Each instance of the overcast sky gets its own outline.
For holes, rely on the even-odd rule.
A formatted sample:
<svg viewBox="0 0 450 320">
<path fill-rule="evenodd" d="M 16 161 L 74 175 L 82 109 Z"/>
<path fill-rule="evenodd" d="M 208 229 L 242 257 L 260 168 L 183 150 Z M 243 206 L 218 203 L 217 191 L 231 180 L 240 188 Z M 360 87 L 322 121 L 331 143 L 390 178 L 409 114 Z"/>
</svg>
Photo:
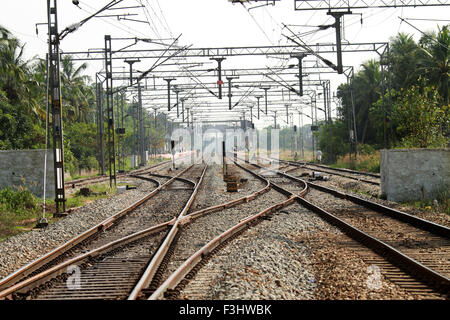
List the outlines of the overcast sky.
<svg viewBox="0 0 450 320">
<path fill-rule="evenodd" d="M 147 23 L 118 20 L 114 18 L 94 18 L 79 29 L 65 38 L 60 46 L 63 51 L 77 51 L 104 47 L 104 34 L 110 34 L 114 37 L 128 37 L 165 38 L 175 37 L 182 34 L 179 44 L 197 47 L 249 46 L 288 44 L 288 40 L 280 35 L 289 33 L 286 29 L 282 30 L 282 23 L 289 25 L 315 26 L 333 23 L 333 19 L 326 15 L 326 11 L 294 11 L 294 0 L 282 0 L 275 5 L 249 10 L 241 5 L 224 0 L 125 0 L 117 6 L 135 6 L 141 4 L 146 5 L 146 10 L 139 8 L 119 11 L 123 13 L 139 14 L 128 18 L 151 22 Z M 450 15 L 450 7 L 433 8 L 410 8 L 368 9 L 352 10 L 355 14 L 346 16 L 344 20 L 344 39 L 352 43 L 361 42 L 386 42 L 399 32 L 412 33 L 417 41 L 421 33 L 400 20 L 399 16 L 406 18 L 415 18 L 448 19 Z M 1 4 L 0 24 L 7 28 L 22 41 L 26 43 L 25 57 L 30 58 L 36 55 L 43 57 L 47 51 L 46 39 L 47 35 L 46 26 L 38 26 L 39 35 L 36 35 L 36 23 L 47 22 L 47 0 L 21 0 L 9 1 L 3 0 Z M 88 1 L 80 1 L 80 8 L 73 5 L 71 0 L 58 0 L 59 30 L 79 21 L 109 2 L 104 0 Z M 336 42 L 333 28 L 301 38 L 308 44 Z M 362 62 L 371 58 L 376 58 L 376 54 L 345 54 L 343 58 L 344 65 L 354 65 L 357 69 Z M 422 31 L 436 30 L 438 25 L 442 26 L 445 22 L 413 20 L 409 22 Z M 253 64 L 251 59 L 242 60 L 228 59 L 223 67 L 231 68 L 244 64 Z M 345 76 L 334 75 L 326 78 L 331 79 L 333 92 L 340 83 L 345 82 Z M 294 32 L 304 33 L 315 29 L 310 27 L 289 26 Z M 103 66 L 91 63 L 88 73 L 92 76 Z M 280 61 L 268 61 L 258 65 L 278 65 Z M 113 48 L 119 48 L 127 44 L 113 44 Z M 331 55 L 326 57 L 335 63 L 336 57 Z M 102 14 L 115 14 L 119 12 L 111 10 Z"/>
</svg>

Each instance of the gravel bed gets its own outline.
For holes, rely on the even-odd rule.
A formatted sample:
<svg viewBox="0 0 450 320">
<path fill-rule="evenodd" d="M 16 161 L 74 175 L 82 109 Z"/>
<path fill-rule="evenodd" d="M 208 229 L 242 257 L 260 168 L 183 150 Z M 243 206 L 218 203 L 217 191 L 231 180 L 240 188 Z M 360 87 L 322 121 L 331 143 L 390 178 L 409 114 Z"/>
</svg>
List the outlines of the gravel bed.
<svg viewBox="0 0 450 320">
<path fill-rule="evenodd" d="M 349 201 L 335 197 L 327 193 L 313 189 L 304 197 L 310 201 L 349 223 L 359 229 L 371 235 L 392 246 L 415 259 L 427 265 L 431 265 L 434 270 L 448 277 L 448 259 L 447 261 L 448 254 L 447 249 L 450 245 L 450 241 L 443 239 L 436 240 L 436 236 L 431 233 L 415 227 L 390 217 L 355 204 Z"/>
<path fill-rule="evenodd" d="M 215 164 L 209 165 L 202 184 L 199 188 L 196 199 L 190 209 L 189 213 L 202 209 L 231 201 L 251 194 L 263 188 L 265 185 L 262 181 L 256 178 L 252 175 L 239 168 L 234 165 L 228 165 L 229 174 L 231 173 L 240 179 L 244 179 L 248 180 L 238 186 L 238 192 L 227 192 L 227 185 L 225 181 L 223 181 L 222 166 Z"/>
<path fill-rule="evenodd" d="M 340 176 L 326 173 L 322 174 L 329 177 L 329 181 L 320 181 L 322 180 L 312 181 L 313 182 L 319 184 L 342 191 L 347 192 L 355 191 L 369 195 L 373 197 L 377 197 L 381 195 L 381 190 L 379 186 L 374 185 L 355 180 Z M 304 168 L 297 168 L 299 169 L 288 172 L 289 175 L 298 176 L 303 173 L 307 173 L 311 174 L 315 170 Z M 306 180 L 306 177 L 299 177 Z"/>
<path fill-rule="evenodd" d="M 179 299 L 221 300 L 248 299 L 252 300 L 271 299 L 275 300 L 320 299 L 412 299 L 416 297 L 407 293 L 381 275 L 381 288 L 372 290 L 366 284 L 368 277 L 367 268 L 369 267 L 354 250 L 358 244 L 314 214 L 297 204 L 294 204 L 272 215 L 270 221 L 265 220 L 244 232 L 216 254 L 200 269 L 194 279 L 189 282 L 180 294 Z M 338 247 L 338 241 L 353 242 L 351 247 Z"/>
<path fill-rule="evenodd" d="M 368 200 L 393 208 L 403 212 L 411 214 L 423 219 L 425 219 L 435 223 L 450 227 L 450 215 L 440 212 L 438 208 L 434 208 L 434 212 L 427 211 L 423 211 L 413 207 L 395 202 L 382 199 L 380 199 L 381 191 L 380 187 L 373 185 L 339 176 L 326 174 L 331 178 L 327 181 L 313 181 L 314 183 L 325 186 Z M 293 175 L 298 175 L 304 172 L 313 172 L 310 170 L 300 169 L 287 173 Z"/>
<path fill-rule="evenodd" d="M 297 232 L 313 232 L 317 229 L 328 228 L 323 222 L 314 215 L 309 214 L 307 210 L 295 204 L 276 212 L 269 220 L 265 220 L 245 231 L 209 260 L 205 266 L 200 269 L 194 280 L 190 281 L 181 293 L 179 298 L 186 299 L 226 300 L 243 299 L 313 299 L 316 285 L 314 274 L 307 262 L 309 258 L 309 250 L 303 243 L 293 240 L 291 235 Z"/>
<path fill-rule="evenodd" d="M 294 235 L 293 239 L 301 242 L 308 246 L 311 253 L 309 257 L 309 262 L 315 275 L 316 289 L 314 298 L 320 300 L 396 300 L 417 299 L 421 297 L 407 292 L 391 281 L 381 271 L 378 279 L 374 278 L 374 274 L 369 272 L 370 268 L 375 266 L 367 264 L 358 251 L 366 252 L 370 250 L 365 248 L 355 241 L 349 238 L 345 234 L 339 233 L 334 233 L 324 230 L 313 235 L 309 234 L 301 233 Z M 375 253 L 369 251 L 369 255 L 375 255 Z"/>
<path fill-rule="evenodd" d="M 269 190 L 268 192 L 252 201 L 220 211 L 211 213 L 196 219 L 191 223 L 183 227 L 179 232 L 179 237 L 173 255 L 168 264 L 167 268 L 164 273 L 164 278 L 166 278 L 179 267 L 179 265 L 212 239 L 238 223 L 242 219 L 259 212 L 271 206 L 287 199 L 286 197 L 273 190 Z"/>
<path fill-rule="evenodd" d="M 128 190 L 109 198 L 97 200 L 75 210 L 66 217 L 59 220 L 43 229 L 35 229 L 29 232 L 23 233 L 0 242 L 0 278 L 4 277 L 10 273 L 27 264 L 75 237 L 109 217 L 124 209 L 143 197 L 156 187 L 154 183 L 138 179 L 129 178 L 125 178 L 118 181 L 129 181 L 138 188 L 130 190 Z"/>
</svg>

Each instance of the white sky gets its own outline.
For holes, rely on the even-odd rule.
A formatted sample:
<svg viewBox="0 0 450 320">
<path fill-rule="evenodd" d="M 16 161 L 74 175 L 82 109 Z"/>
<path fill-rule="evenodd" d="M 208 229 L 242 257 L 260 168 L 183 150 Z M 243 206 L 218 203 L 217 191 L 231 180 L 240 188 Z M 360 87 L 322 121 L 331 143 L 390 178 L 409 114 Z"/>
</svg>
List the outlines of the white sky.
<svg viewBox="0 0 450 320">
<path fill-rule="evenodd" d="M 65 38 L 60 46 L 63 51 L 85 51 L 89 48 L 104 48 L 104 34 L 110 34 L 114 37 L 130 37 L 165 38 L 182 34 L 179 44 L 198 47 L 249 46 L 287 44 L 287 40 L 280 36 L 282 24 L 315 25 L 331 24 L 334 20 L 326 15 L 326 11 L 294 11 L 294 0 L 282 0 L 274 6 L 269 6 L 248 11 L 243 6 L 223 0 L 125 0 L 117 6 L 135 6 L 141 2 L 147 6 L 152 25 L 137 22 L 119 21 L 115 18 L 92 19 L 79 29 Z M 353 10 L 354 13 L 362 13 L 363 24 L 360 23 L 361 16 L 357 14 L 346 16 L 344 20 L 345 29 L 344 38 L 352 43 L 361 42 L 386 42 L 399 32 L 412 33 L 417 41 L 421 34 L 406 23 L 402 23 L 398 17 L 415 18 L 450 19 L 450 6 L 430 8 L 367 9 Z M 39 26 L 39 36 L 35 34 L 36 23 L 47 22 L 47 0 L 17 0 L 13 1 L 1 0 L 0 24 L 8 29 L 22 41 L 26 43 L 25 57 L 30 58 L 36 55 L 43 57 L 47 51 L 46 37 L 47 33 L 46 26 Z M 111 1 L 99 0 L 80 0 L 80 9 L 73 5 L 71 0 L 58 0 L 58 17 L 60 30 L 81 20 Z M 223 68 L 256 65 L 260 66 L 281 64 L 275 59 L 264 58 L 255 59 L 244 59 L 230 58 L 224 61 Z M 331 28 L 303 38 L 307 44 L 335 42 L 335 31 Z M 343 59 L 344 65 L 353 65 L 356 69 L 364 61 L 377 56 L 373 52 L 364 54 L 344 54 Z M 427 21 L 408 21 L 422 31 L 436 30 L 438 25 L 443 26 L 445 22 Z M 323 76 L 332 81 L 332 92 L 341 83 L 346 81 L 344 75 Z M 145 19 L 144 11 L 140 8 L 120 11 L 126 13 L 139 13 L 134 19 Z M 101 64 L 91 63 L 88 73 L 94 80 L 94 74 L 102 68 Z M 314 28 L 290 27 L 296 32 L 306 32 Z M 113 42 L 113 50 L 127 45 Z M 325 57 L 336 63 L 336 57 L 331 55 Z M 119 11 L 109 11 L 102 14 L 115 14 Z M 145 70 L 145 65 L 139 65 L 139 70 Z M 115 66 L 126 67 L 124 62 Z M 206 68 L 216 67 L 214 63 Z M 228 92 L 224 86 L 224 95 Z M 290 35 L 285 28 L 284 33 Z M 228 102 L 224 96 L 224 103 Z M 260 125 L 268 123 L 262 121 Z"/>
</svg>

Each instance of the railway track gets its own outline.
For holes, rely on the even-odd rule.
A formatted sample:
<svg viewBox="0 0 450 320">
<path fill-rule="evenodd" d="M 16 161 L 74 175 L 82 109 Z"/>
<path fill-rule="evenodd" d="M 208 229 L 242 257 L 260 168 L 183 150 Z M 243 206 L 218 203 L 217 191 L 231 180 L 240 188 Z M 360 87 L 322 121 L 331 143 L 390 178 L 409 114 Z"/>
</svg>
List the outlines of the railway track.
<svg viewBox="0 0 450 320">
<path fill-rule="evenodd" d="M 98 176 L 87 178 L 71 180 L 64 183 L 66 189 L 81 187 L 82 186 L 102 182 L 109 181 L 109 176 L 104 175 L 102 176 Z M 121 178 L 133 175 L 137 175 L 145 173 L 149 171 L 169 165 L 172 161 L 163 161 L 159 163 L 145 168 L 130 171 L 130 172 L 126 173 L 119 173 L 115 176 L 118 178 Z"/>
<path fill-rule="evenodd" d="M 347 169 L 337 168 L 332 168 L 328 166 L 304 162 L 288 161 L 280 160 L 279 163 L 288 166 L 279 169 L 285 169 L 284 172 L 289 173 L 301 169 L 306 170 L 310 170 L 315 172 L 319 172 L 327 174 L 340 176 L 349 179 L 377 186 L 381 186 L 381 178 L 379 174 L 351 170 Z M 270 160 L 275 161 L 274 158 Z"/>
<path fill-rule="evenodd" d="M 427 295 L 429 293 L 438 291 L 446 295 L 450 289 L 450 240 L 450 229 L 444 226 L 439 225 L 358 197 L 349 195 L 320 185 L 304 181 L 309 187 L 308 193 L 300 198 L 302 204 L 316 212 L 329 221 L 343 229 L 346 233 L 382 255 L 382 258 L 369 253 L 363 255 L 368 263 L 379 265 L 388 279 L 408 291 L 417 294 Z M 278 173 L 292 180 L 302 180 L 283 173 Z M 383 260 L 385 256 L 389 261 Z"/>
<path fill-rule="evenodd" d="M 139 265 L 145 262 L 154 248 L 162 232 L 168 229 L 176 214 L 177 210 L 181 210 L 197 187 L 197 181 L 199 177 L 199 169 L 192 166 L 180 172 L 174 177 L 160 175 L 159 179 L 167 180 L 163 183 L 147 177 L 140 177 L 154 182 L 159 186 L 142 199 L 58 248 L 17 271 L 4 279 L 0 283 L 1 292 L 0 297 L 7 298 L 38 298 L 47 299 L 67 296 L 73 298 L 107 298 L 98 291 L 96 296 L 92 291 L 84 292 L 64 291 L 61 285 L 68 276 L 65 268 L 74 263 L 80 264 L 83 269 L 83 275 L 89 283 L 86 288 L 99 284 L 98 288 L 102 287 L 102 282 L 96 282 L 95 278 L 89 278 L 90 272 L 96 269 L 109 271 L 116 269 L 120 274 L 119 260 L 124 262 L 124 270 L 127 269 L 127 263 Z M 114 274 L 108 271 L 101 273 L 93 272 L 105 281 L 110 274 L 114 281 Z M 149 237 L 153 239 L 140 246 L 130 246 L 129 244 Z M 108 298 L 113 298 L 116 293 L 118 298 L 122 298 L 121 293 L 111 288 Z M 123 246 L 128 249 L 128 253 L 116 250 Z M 132 273 L 129 278 L 131 283 L 136 275 Z M 147 201 L 154 196 L 156 201 Z M 119 275 L 117 279 L 125 279 Z M 106 251 L 108 257 L 103 256 Z M 180 189 L 180 184 L 184 187 Z"/>
<path fill-rule="evenodd" d="M 368 234 L 363 232 L 319 207 L 305 200 L 310 184 L 280 172 L 275 172 L 259 167 L 258 176 L 271 184 L 273 188 L 282 193 L 289 196 L 288 200 L 266 209 L 242 221 L 216 237 L 193 254 L 152 293 L 149 299 L 178 298 L 180 293 L 191 280 L 195 278 L 197 273 L 208 261 L 214 255 L 229 241 L 236 237 L 246 228 L 258 221 L 258 219 L 269 213 L 291 204 L 294 199 L 300 203 L 317 212 L 328 221 L 336 225 L 352 238 L 360 243 L 350 240 L 336 245 L 347 246 L 351 245 L 366 263 L 377 266 L 388 279 L 402 288 L 418 296 L 431 298 L 442 297 L 448 298 L 448 293 L 450 282 L 445 274 L 441 274 L 427 266 L 423 265 L 419 262 Z M 416 221 L 411 223 L 421 226 L 425 229 L 429 229 L 438 234 L 442 233 L 441 240 L 445 242 L 447 231 L 445 227 L 439 226 L 431 226 L 429 222 Z M 201 274 L 198 278 L 207 280 L 211 278 L 211 274 Z M 447 256 L 444 271 L 448 268 L 448 255 L 445 250 L 441 253 Z M 202 288 L 201 280 L 195 287 Z M 250 172 L 249 168 L 241 167 Z M 214 273 L 214 269 L 208 271 Z"/>
<path fill-rule="evenodd" d="M 177 298 L 180 292 L 184 287 L 195 275 L 201 267 L 205 265 L 210 257 L 216 253 L 225 245 L 248 228 L 268 218 L 273 213 L 291 204 L 295 201 L 295 194 L 302 194 L 306 192 L 306 186 L 302 181 L 294 183 L 283 177 L 279 179 L 269 172 L 270 177 L 277 181 L 271 181 L 265 176 L 256 174 L 251 171 L 246 171 L 265 183 L 267 187 L 257 192 L 260 194 L 266 189 L 264 198 L 254 200 L 250 203 L 241 205 L 237 208 L 243 214 L 228 214 L 221 205 L 221 214 L 226 217 L 227 223 L 223 223 L 217 228 L 217 221 L 221 218 L 211 215 L 201 223 L 194 225 L 197 228 L 212 225 L 215 232 L 203 233 L 204 237 L 188 249 L 186 245 L 180 245 L 178 249 L 178 255 L 174 249 L 174 252 L 177 262 L 167 267 L 162 278 L 166 278 L 163 283 L 159 283 L 147 293 L 149 300 L 165 298 Z M 189 233 L 197 235 L 200 233 L 195 230 L 186 229 L 187 241 Z M 279 186 L 285 184 L 285 189 Z M 238 165 L 242 170 L 246 169 Z M 248 212 L 253 212 L 249 216 Z"/>
<path fill-rule="evenodd" d="M 198 166 L 183 179 L 179 173 L 176 178 L 157 174 L 144 179 L 170 179 L 166 182 L 154 181 L 158 189 L 164 186 L 171 199 L 180 199 L 185 191 L 190 195 L 182 201 L 185 205 L 179 210 L 168 210 L 179 214 L 144 222 L 138 218 L 139 209 L 130 214 L 136 221 L 125 226 L 116 225 L 109 228 L 113 232 L 109 235 L 103 234 L 88 245 L 80 246 L 61 263 L 45 266 L 44 274 L 35 272 L 12 286 L 12 280 L 0 282 L 0 298 L 73 299 L 150 299 L 177 298 L 186 285 L 208 261 L 221 248 L 248 228 L 270 217 L 273 213 L 296 202 L 317 213 L 326 220 L 337 226 L 349 236 L 359 242 L 354 248 L 366 263 L 377 265 L 387 278 L 409 292 L 426 297 L 446 296 L 450 287 L 448 241 L 449 229 L 408 215 L 334 190 L 330 191 L 344 203 L 329 207 L 315 202 L 318 197 L 323 200 L 330 195 L 318 194 L 327 188 L 291 176 L 281 171 L 276 172 L 256 165 L 257 164 L 235 164 L 262 182 L 262 188 L 248 195 L 228 202 L 194 211 L 190 210 L 206 170 Z M 67 284 L 73 275 L 67 269 L 75 264 L 83 270 L 79 290 L 68 289 Z M 421 238 L 416 241 L 395 237 L 389 225 L 404 234 Z M 367 226 L 384 224 L 385 228 L 373 230 L 367 230 Z M 139 231 L 129 225 L 141 225 Z M 328 205 L 338 200 L 327 201 Z M 386 211 L 390 220 L 386 221 Z M 402 229 L 394 223 L 402 224 Z M 163 202 L 166 206 L 171 200 Z"/>
</svg>

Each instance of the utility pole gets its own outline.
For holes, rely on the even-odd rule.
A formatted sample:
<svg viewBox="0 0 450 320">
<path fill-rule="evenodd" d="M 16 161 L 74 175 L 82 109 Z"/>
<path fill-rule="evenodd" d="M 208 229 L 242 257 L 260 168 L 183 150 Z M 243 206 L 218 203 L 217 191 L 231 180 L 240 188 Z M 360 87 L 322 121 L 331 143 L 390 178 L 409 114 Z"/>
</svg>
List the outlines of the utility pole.
<svg viewBox="0 0 450 320">
<path fill-rule="evenodd" d="M 140 62 L 140 59 L 125 59 L 124 62 L 128 64 L 129 64 L 129 71 L 130 87 L 133 83 L 133 72 L 132 65 L 135 63 Z"/>
<path fill-rule="evenodd" d="M 217 61 L 218 65 L 218 79 L 217 83 L 218 87 L 218 98 L 221 99 L 222 99 L 222 87 L 223 83 L 222 78 L 222 71 L 221 64 L 222 66 L 222 61 L 226 59 L 226 58 L 221 57 L 223 58 L 210 58 L 210 60 L 214 60 Z"/>
<path fill-rule="evenodd" d="M 173 78 L 165 78 L 163 79 L 167 82 L 167 86 L 168 102 L 168 111 L 172 110 L 171 109 L 170 96 L 171 98 L 170 86 L 170 82 L 177 79 Z"/>
<path fill-rule="evenodd" d="M 137 152 L 136 148 L 137 142 L 136 113 L 136 106 L 134 103 L 132 107 L 133 127 L 133 146 L 132 153 L 133 162 L 130 167 L 134 168 L 135 167 L 137 162 L 136 158 L 137 156 Z M 128 64 L 129 64 L 129 76 L 130 86 L 134 85 L 133 84 L 133 71 L 132 67 L 134 63 L 136 63 L 140 62 L 140 59 L 125 59 L 124 62 Z"/>
<path fill-rule="evenodd" d="M 312 148 L 313 156 L 312 161 L 314 161 L 315 157 L 315 142 L 314 131 L 316 130 L 313 130 L 314 124 L 314 110 L 313 101 L 313 97 L 311 97 L 311 125 L 312 143 Z M 315 101 L 314 102 L 315 104 Z"/>
<path fill-rule="evenodd" d="M 174 85 L 174 89 L 173 90 L 176 95 L 176 107 L 177 113 L 177 117 L 178 119 L 180 114 L 179 111 L 179 92 L 180 94 L 183 90 Z M 169 95 L 170 97 L 170 94 Z"/>
<path fill-rule="evenodd" d="M 105 81 L 106 83 L 106 98 L 107 108 L 108 130 L 108 145 L 109 161 L 110 183 L 110 187 L 115 186 L 116 184 L 116 174 L 115 151 L 115 134 L 114 123 L 113 100 L 113 89 L 112 66 L 112 60 L 111 35 L 105 35 L 105 61 L 106 77 Z"/>
<path fill-rule="evenodd" d="M 258 95 L 254 97 L 257 99 L 257 107 L 258 111 L 257 115 L 258 121 L 260 118 L 260 98 L 261 100 L 262 96 Z"/>
<path fill-rule="evenodd" d="M 273 111 L 274 113 L 274 129 L 277 129 L 277 111 Z"/>
<path fill-rule="evenodd" d="M 125 92 L 121 92 L 121 124 L 120 135 L 122 135 L 122 140 L 121 149 L 120 154 L 121 152 L 121 157 L 120 156 L 119 159 L 119 165 L 120 163 L 120 158 L 121 158 L 122 162 L 122 171 L 125 171 L 125 140 L 124 142 L 125 136 L 124 117 L 125 97 Z"/>
<path fill-rule="evenodd" d="M 234 77 L 226 77 L 226 78 L 228 81 L 228 90 L 229 106 L 229 110 L 233 109 L 232 108 L 232 99 L 231 101 L 232 95 L 231 86 L 231 82 L 233 79 L 237 79 L 240 78 L 236 76 Z"/>
<path fill-rule="evenodd" d="M 298 60 L 298 69 L 299 73 L 298 75 L 299 81 L 299 96 L 303 96 L 303 83 L 302 64 L 302 60 L 308 55 L 304 53 L 300 54 L 291 56 L 291 58 L 297 58 Z"/>
<path fill-rule="evenodd" d="M 346 74 L 347 80 L 347 84 L 349 92 L 350 103 L 348 107 L 350 110 L 350 104 L 351 106 L 351 116 L 348 121 L 350 122 L 350 128 L 351 128 L 351 122 L 353 122 L 353 129 L 349 130 L 350 145 L 354 144 L 354 155 L 356 160 L 357 152 L 357 143 L 358 139 L 357 138 L 356 121 L 355 106 L 353 92 L 353 79 L 354 73 L 353 66 L 350 71 L 349 75 Z M 353 152 L 350 152 L 350 156 L 351 154 Z"/>
<path fill-rule="evenodd" d="M 260 88 L 263 89 L 265 92 L 265 113 L 267 116 L 268 110 L 268 96 L 267 91 L 271 88 L 268 86 L 264 86 Z"/>
<path fill-rule="evenodd" d="M 351 14 L 353 13 L 349 10 L 345 12 L 330 12 L 332 11 L 327 12 L 327 15 L 330 15 L 335 18 L 335 22 L 334 26 L 336 30 L 336 36 L 337 56 L 337 70 L 338 74 L 342 74 L 343 72 L 342 56 L 341 35 L 341 17 L 347 14 Z"/>
<path fill-rule="evenodd" d="M 142 99 L 141 86 L 139 82 L 138 85 L 138 109 L 139 129 L 139 144 L 140 162 L 140 166 L 142 167 L 146 165 L 145 155 L 145 151 L 144 140 L 145 136 L 143 118 L 143 106 Z"/>
<path fill-rule="evenodd" d="M 289 106 L 291 104 L 285 104 L 286 110 L 286 121 L 288 125 L 289 123 L 289 112 L 288 114 Z"/>
<path fill-rule="evenodd" d="M 62 110 L 61 84 L 60 77 L 60 57 L 59 48 L 60 38 L 58 33 L 57 4 L 57 0 L 47 0 L 48 15 L 49 53 L 49 92 L 52 114 L 53 151 L 54 157 L 54 169 L 55 197 L 56 211 L 55 216 L 60 216 L 66 209 L 66 202 L 64 184 L 64 156 L 63 133 Z"/>
<path fill-rule="evenodd" d="M 102 84 L 103 83 L 99 82 L 98 73 L 96 77 L 97 82 L 96 86 L 97 116 L 97 125 L 98 137 L 99 153 L 98 155 L 100 172 L 101 176 L 105 175 L 105 162 L 104 139 L 104 115 L 103 104 L 104 100 L 103 95 L 103 89 Z"/>
<path fill-rule="evenodd" d="M 299 113 L 299 129 L 301 136 L 301 145 L 302 159 L 304 159 L 304 146 L 303 129 L 303 120 L 302 115 L 303 115 L 300 111 Z"/>
</svg>

